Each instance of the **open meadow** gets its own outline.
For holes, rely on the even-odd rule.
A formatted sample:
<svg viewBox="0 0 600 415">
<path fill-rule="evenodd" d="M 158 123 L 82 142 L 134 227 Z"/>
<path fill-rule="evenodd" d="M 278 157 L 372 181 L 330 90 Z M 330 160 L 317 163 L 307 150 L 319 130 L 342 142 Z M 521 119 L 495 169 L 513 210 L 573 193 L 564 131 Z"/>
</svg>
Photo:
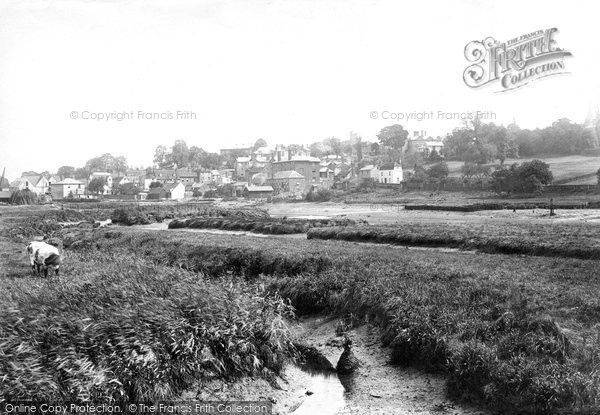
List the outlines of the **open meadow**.
<svg viewBox="0 0 600 415">
<path fill-rule="evenodd" d="M 390 383 L 411 367 L 444 378 L 437 386 L 461 414 L 461 404 L 474 405 L 485 413 L 596 413 L 600 408 L 600 286 L 597 256 L 600 225 L 576 220 L 557 225 L 544 224 L 549 219 L 500 221 L 490 228 L 490 213 L 472 215 L 488 222 L 469 227 L 464 224 L 472 214 L 422 212 L 394 228 L 345 222 L 342 226 L 309 226 L 310 239 L 281 235 L 274 237 L 216 235 L 190 229 L 145 230 L 142 226 L 93 227 L 92 221 L 106 219 L 107 212 L 80 212 L 42 207 L 0 208 L 0 253 L 3 265 L 0 274 L 0 395 L 5 399 L 51 399 L 59 401 L 129 402 L 139 400 L 175 399 L 217 381 L 230 386 L 231 399 L 238 397 L 233 386 L 248 379 L 263 379 L 267 383 L 260 396 L 276 396 L 278 380 L 289 363 L 303 356 L 289 324 L 299 317 L 327 316 L 339 320 L 338 329 L 357 336 L 367 326 L 378 330 L 373 342 Z M 34 237 L 51 236 L 62 241 L 64 261 L 60 279 L 32 277 L 23 248 Z M 499 245 L 542 247 L 555 251 L 484 249 Z M 411 249 L 413 245 L 468 248 L 476 250 Z M 423 413 L 437 413 L 446 403 L 420 407 Z M 246 214 L 235 221 L 256 223 L 256 217 Z M 446 217 L 446 221 L 425 222 L 426 215 Z M 381 408 L 381 400 L 371 397 L 371 409 Z M 364 363 L 358 374 L 375 369 Z M 349 396 L 348 404 L 361 406 Z M 399 241 L 408 246 L 389 245 Z"/>
</svg>

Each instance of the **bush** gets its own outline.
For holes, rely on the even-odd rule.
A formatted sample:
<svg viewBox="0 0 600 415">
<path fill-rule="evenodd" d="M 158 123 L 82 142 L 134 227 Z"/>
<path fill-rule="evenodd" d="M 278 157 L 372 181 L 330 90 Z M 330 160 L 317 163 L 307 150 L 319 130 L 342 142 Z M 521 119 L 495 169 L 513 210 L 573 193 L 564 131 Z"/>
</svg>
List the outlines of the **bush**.
<svg viewBox="0 0 600 415">
<path fill-rule="evenodd" d="M 330 201 L 332 198 L 332 193 L 330 189 L 320 188 L 316 189 L 312 188 L 305 197 L 305 201 L 310 202 L 319 202 Z"/>
</svg>

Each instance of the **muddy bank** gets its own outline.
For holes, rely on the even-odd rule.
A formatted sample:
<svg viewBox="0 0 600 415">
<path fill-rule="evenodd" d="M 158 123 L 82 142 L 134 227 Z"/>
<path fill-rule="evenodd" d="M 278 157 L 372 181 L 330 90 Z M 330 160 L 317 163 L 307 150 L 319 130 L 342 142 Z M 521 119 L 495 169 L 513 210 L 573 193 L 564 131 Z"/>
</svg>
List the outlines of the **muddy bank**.
<svg viewBox="0 0 600 415">
<path fill-rule="evenodd" d="M 410 368 L 400 368 L 389 363 L 390 350 L 381 346 L 381 335 L 380 330 L 368 324 L 346 332 L 353 342 L 352 350 L 361 364 L 356 372 L 350 375 L 341 375 L 307 370 L 291 364 L 286 367 L 282 376 L 270 383 L 263 379 L 246 378 L 234 383 L 218 381 L 203 384 L 193 391 L 188 392 L 182 397 L 188 399 L 217 400 L 224 399 L 263 400 L 273 402 L 273 414 L 317 415 L 358 414 L 405 414 L 409 413 L 432 414 L 485 415 L 484 411 L 459 405 L 446 398 L 445 378 Z M 303 319 L 300 323 L 289 324 L 294 337 L 315 347 L 335 366 L 343 351 L 343 337 L 336 335 L 337 319 L 325 317 Z"/>
</svg>

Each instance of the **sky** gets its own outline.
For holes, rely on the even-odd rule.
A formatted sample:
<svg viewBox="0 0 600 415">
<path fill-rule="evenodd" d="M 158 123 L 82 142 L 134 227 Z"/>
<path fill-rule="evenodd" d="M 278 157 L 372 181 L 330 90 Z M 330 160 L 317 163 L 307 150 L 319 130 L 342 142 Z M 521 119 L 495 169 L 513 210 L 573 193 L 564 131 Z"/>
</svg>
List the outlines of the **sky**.
<svg viewBox="0 0 600 415">
<path fill-rule="evenodd" d="M 24 170 L 55 171 L 62 165 L 82 166 L 88 159 L 106 153 L 126 156 L 130 166 L 150 166 L 157 145 L 170 146 L 177 138 L 212 152 L 264 138 L 270 144 L 309 143 L 333 136 L 347 140 L 351 131 L 372 142 L 384 126 L 399 123 L 408 130 L 443 136 L 462 123 L 459 119 L 439 120 L 439 113 L 490 112 L 490 121 L 507 125 L 514 119 L 521 128 L 543 127 L 562 117 L 583 123 L 590 107 L 598 107 L 600 54 L 595 32 L 599 7 L 592 1 L 385 1 L 372 0 L 206 1 L 164 0 L 130 1 L 55 0 L 23 2 L 0 0 L 0 169 L 5 168 L 8 179 L 19 177 Z M 462 75 L 468 63 L 464 55 L 465 44 L 491 36 L 501 42 L 551 26 L 558 28 L 556 44 L 574 55 L 565 60 L 567 74 L 550 77 L 511 92 L 497 93 L 498 86 L 473 89 L 466 86 Z M 394 114 L 420 113 L 434 111 L 435 118 L 421 121 L 392 118 Z M 161 114 L 172 119 L 156 119 L 155 113 Z"/>
</svg>

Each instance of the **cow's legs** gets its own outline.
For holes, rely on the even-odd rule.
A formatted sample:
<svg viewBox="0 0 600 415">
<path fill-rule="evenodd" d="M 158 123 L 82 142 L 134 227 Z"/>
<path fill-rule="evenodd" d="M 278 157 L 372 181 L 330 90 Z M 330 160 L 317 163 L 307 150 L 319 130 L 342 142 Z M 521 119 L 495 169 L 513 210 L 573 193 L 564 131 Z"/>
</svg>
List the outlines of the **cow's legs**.
<svg viewBox="0 0 600 415">
<path fill-rule="evenodd" d="M 48 267 L 44 267 L 44 277 L 47 278 L 48 278 Z"/>
</svg>

